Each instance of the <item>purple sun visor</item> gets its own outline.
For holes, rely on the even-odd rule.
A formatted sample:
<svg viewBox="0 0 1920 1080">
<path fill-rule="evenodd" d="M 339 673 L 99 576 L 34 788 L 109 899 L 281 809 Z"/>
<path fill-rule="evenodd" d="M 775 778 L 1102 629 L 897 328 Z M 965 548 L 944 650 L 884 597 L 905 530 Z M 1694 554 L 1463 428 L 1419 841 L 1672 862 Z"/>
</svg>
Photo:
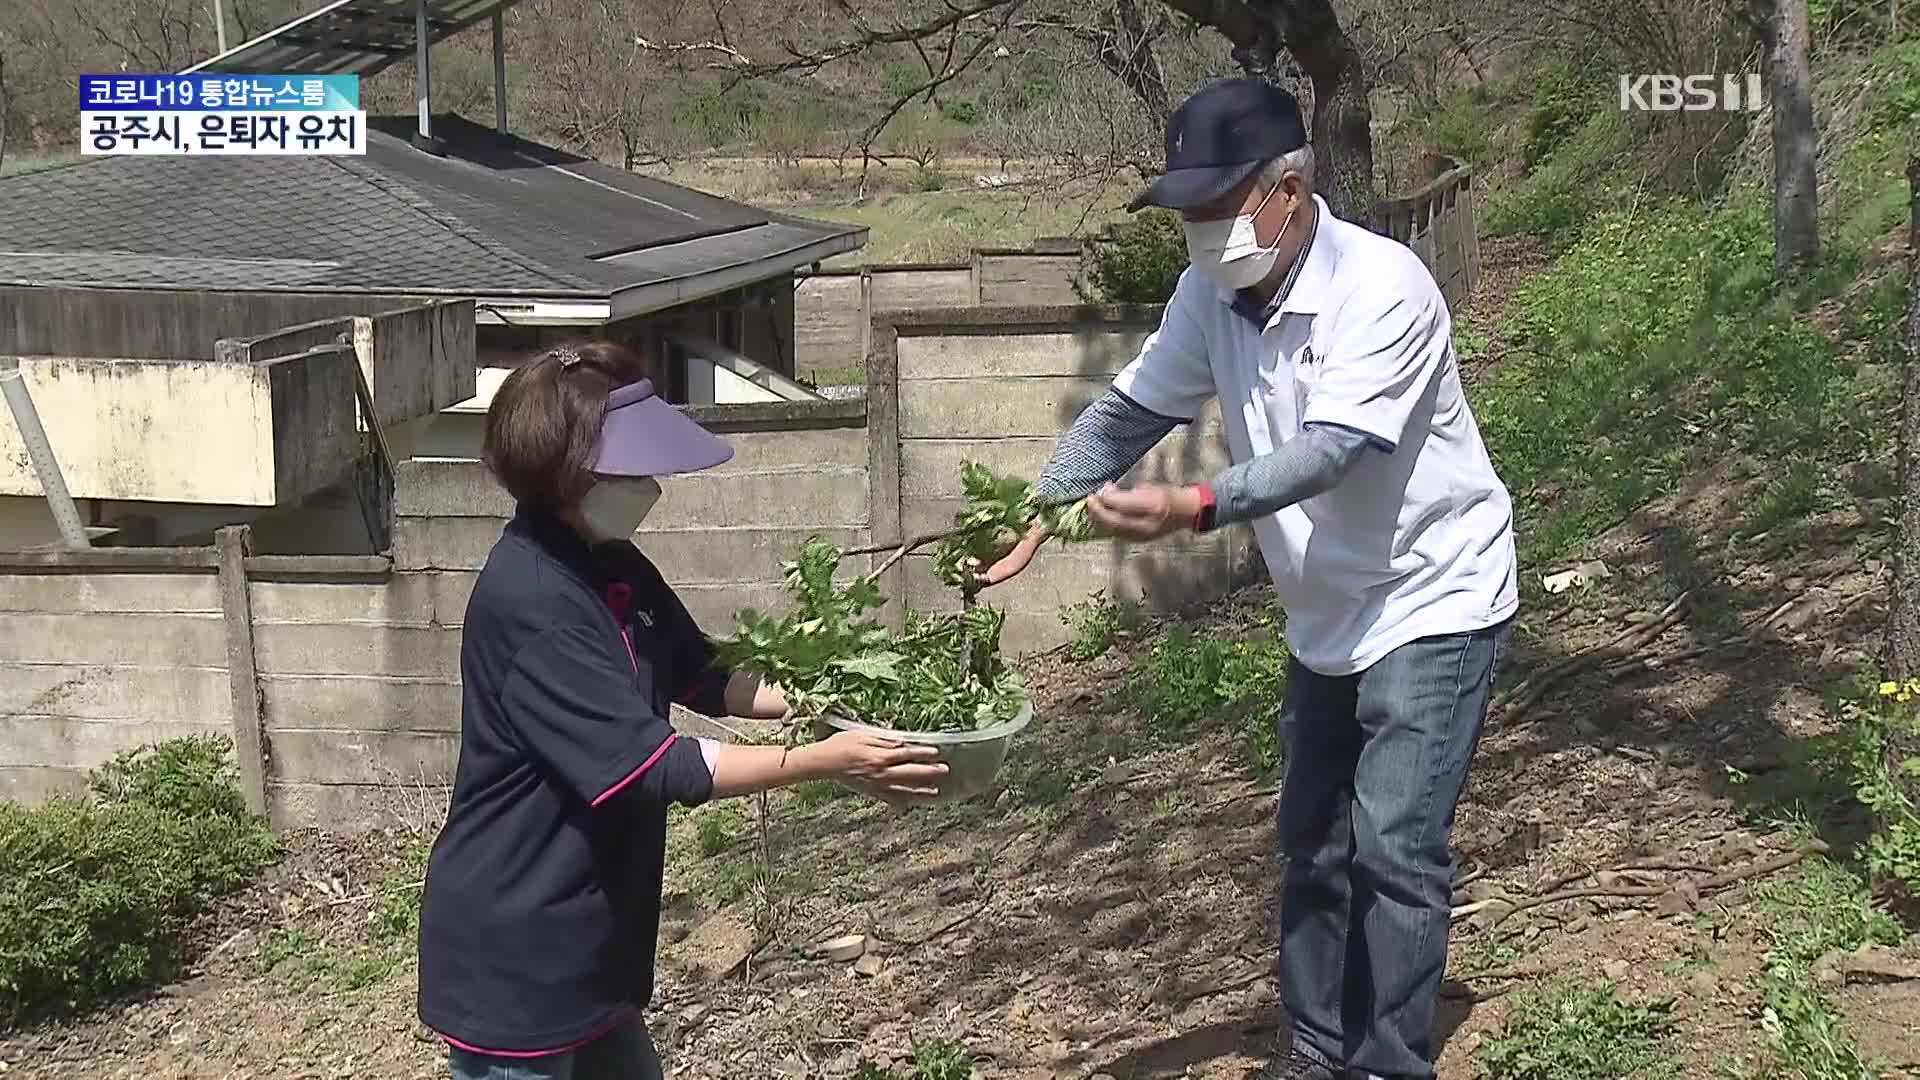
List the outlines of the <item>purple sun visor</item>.
<svg viewBox="0 0 1920 1080">
<path fill-rule="evenodd" d="M 730 461 L 734 451 L 728 442 L 698 425 L 673 406 L 656 395 L 651 381 L 645 379 L 615 389 L 609 396 L 599 445 L 591 468 L 594 473 L 615 476 L 655 476 L 699 471 Z"/>
</svg>

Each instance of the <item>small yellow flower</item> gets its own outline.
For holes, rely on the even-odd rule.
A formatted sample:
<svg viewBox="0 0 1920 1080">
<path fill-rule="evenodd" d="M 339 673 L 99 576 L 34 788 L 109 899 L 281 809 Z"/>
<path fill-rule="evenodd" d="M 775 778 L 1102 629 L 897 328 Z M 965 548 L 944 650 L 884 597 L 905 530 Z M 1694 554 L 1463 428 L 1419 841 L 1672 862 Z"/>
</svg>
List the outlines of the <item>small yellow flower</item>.
<svg viewBox="0 0 1920 1080">
<path fill-rule="evenodd" d="M 1897 693 L 1899 688 L 1897 683 L 1890 681 L 1884 681 L 1878 686 L 1878 691 L 1881 696 L 1890 697 Z"/>
</svg>

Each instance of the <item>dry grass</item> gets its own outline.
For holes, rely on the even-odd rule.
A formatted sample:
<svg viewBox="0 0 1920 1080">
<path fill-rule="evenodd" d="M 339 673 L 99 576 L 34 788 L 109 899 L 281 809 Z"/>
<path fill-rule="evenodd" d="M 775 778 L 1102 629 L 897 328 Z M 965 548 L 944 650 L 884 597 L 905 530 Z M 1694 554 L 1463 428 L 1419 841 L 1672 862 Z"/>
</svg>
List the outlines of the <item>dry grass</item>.
<svg viewBox="0 0 1920 1080">
<path fill-rule="evenodd" d="M 769 158 L 715 158 L 679 164 L 656 173 L 660 178 L 720 196 L 807 217 L 866 226 L 870 231 L 867 247 L 835 261 L 839 265 L 946 262 L 964 261 L 976 248 L 1021 248 L 1040 238 L 1084 234 L 1124 215 L 1121 207 L 1132 192 L 1126 184 L 1067 184 L 1040 180 L 1022 163 L 982 159 L 947 159 L 923 169 L 909 161 L 874 163 L 861 196 L 859 162 L 824 158 L 806 158 L 783 162 Z M 1022 182 L 982 188 L 982 181 L 1011 177 Z"/>
</svg>

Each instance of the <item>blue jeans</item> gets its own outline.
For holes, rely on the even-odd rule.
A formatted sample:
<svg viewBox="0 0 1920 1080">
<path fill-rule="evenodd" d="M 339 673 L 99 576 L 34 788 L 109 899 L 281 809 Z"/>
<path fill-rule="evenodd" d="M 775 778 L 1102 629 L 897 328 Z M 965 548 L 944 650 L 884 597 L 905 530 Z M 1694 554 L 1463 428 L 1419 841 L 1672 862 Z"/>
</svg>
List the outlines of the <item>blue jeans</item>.
<svg viewBox="0 0 1920 1080">
<path fill-rule="evenodd" d="M 1294 1024 L 1294 1045 L 1334 1067 L 1387 1077 L 1434 1078 L 1432 1029 L 1448 942 L 1453 861 L 1448 841 L 1458 800 L 1481 732 L 1496 668 L 1511 634 L 1510 622 L 1481 631 L 1420 639 L 1400 647 L 1360 674 L 1334 677 L 1317 674 L 1292 661 L 1280 722 L 1288 756 L 1279 811 L 1280 843 L 1285 860 L 1281 939 L 1282 996 Z"/>
<path fill-rule="evenodd" d="M 637 1018 L 584 1045 L 568 1051 L 531 1058 L 488 1055 L 452 1047 L 449 1054 L 450 1080 L 663 1080 L 662 1067 L 647 1029 Z"/>
</svg>

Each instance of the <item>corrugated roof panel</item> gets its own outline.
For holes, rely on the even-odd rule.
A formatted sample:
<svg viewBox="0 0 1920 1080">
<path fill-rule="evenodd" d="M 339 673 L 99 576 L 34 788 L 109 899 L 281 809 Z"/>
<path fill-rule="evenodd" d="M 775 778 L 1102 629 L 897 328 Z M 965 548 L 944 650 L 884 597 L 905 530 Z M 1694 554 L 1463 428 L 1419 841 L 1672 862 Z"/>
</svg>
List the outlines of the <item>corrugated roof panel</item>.
<svg viewBox="0 0 1920 1080">
<path fill-rule="evenodd" d="M 218 72 L 240 74 L 354 74 L 369 76 L 397 62 L 413 58 L 416 41 L 416 0 L 334 0 L 324 6 L 190 68 L 186 72 Z M 426 0 L 429 44 L 435 44 L 520 0 Z"/>
</svg>

